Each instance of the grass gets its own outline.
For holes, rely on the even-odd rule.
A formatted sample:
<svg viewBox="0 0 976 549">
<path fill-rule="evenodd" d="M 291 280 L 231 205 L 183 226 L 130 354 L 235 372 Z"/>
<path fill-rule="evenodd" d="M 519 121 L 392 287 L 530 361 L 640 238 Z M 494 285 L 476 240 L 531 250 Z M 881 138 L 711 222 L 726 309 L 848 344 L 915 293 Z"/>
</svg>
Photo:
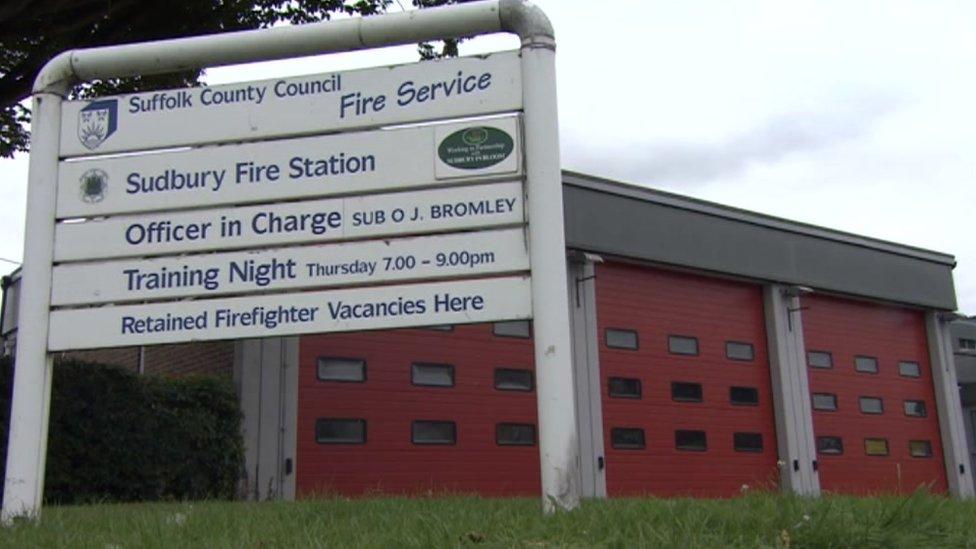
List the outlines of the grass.
<svg viewBox="0 0 976 549">
<path fill-rule="evenodd" d="M 254 547 L 770 547 L 877 547 L 881 548 L 976 547 L 976 503 L 954 501 L 919 492 L 909 497 L 860 498 L 831 496 L 816 500 L 759 493 L 728 500 L 652 499 L 618 499 L 584 502 L 578 511 L 543 518 L 536 499 L 483 499 L 472 497 L 395 498 L 348 500 L 332 499 L 263 503 L 229 502 L 164 503 L 45 507 L 40 523 L 20 522 L 0 531 L 0 547 L 89 547 L 103 549 L 135 547 Z"/>
</svg>

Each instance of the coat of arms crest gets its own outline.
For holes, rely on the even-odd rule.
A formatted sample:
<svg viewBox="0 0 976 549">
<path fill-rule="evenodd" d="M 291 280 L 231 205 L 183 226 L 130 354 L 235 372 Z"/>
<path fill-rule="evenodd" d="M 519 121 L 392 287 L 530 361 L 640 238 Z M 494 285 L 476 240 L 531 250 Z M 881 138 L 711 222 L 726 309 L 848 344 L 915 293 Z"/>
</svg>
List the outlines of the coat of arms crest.
<svg viewBox="0 0 976 549">
<path fill-rule="evenodd" d="M 118 107 L 116 99 L 94 101 L 80 111 L 78 122 L 78 136 L 82 144 L 90 150 L 94 150 L 117 130 Z"/>
</svg>

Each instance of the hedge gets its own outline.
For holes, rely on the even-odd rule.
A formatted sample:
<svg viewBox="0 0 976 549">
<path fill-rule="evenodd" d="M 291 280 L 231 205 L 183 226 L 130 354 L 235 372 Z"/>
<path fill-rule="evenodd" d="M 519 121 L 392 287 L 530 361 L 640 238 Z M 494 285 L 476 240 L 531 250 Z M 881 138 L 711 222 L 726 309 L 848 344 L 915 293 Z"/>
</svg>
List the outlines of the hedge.
<svg viewBox="0 0 976 549">
<path fill-rule="evenodd" d="M 204 377 L 169 378 L 154 376 L 140 376 L 119 367 L 68 360 L 56 362 L 53 380 L 44 497 L 45 503 L 68 504 L 73 503 L 235 498 L 243 464 L 243 443 L 240 430 L 240 413 L 235 393 L 228 380 Z M 5 464 L 13 368 L 10 359 L 0 359 L 0 464 Z"/>
</svg>

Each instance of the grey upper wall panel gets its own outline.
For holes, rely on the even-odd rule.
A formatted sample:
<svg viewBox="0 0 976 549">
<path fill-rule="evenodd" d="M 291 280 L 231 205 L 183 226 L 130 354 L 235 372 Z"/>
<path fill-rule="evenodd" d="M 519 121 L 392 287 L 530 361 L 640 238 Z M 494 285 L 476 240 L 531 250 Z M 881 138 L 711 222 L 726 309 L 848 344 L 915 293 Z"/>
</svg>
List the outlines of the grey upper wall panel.
<svg viewBox="0 0 976 549">
<path fill-rule="evenodd" d="M 807 286 L 821 290 L 944 310 L 955 310 L 956 304 L 952 275 L 955 260 L 948 255 L 797 223 L 670 194 L 565 172 L 563 177 L 566 237 L 568 247 L 625 257 L 770 281 Z"/>
<path fill-rule="evenodd" d="M 957 320 L 950 324 L 950 331 L 953 342 L 953 348 L 955 352 L 970 352 L 970 349 L 962 349 L 960 345 L 960 339 L 964 338 L 969 339 L 976 340 L 976 317 Z M 976 351 L 971 353 L 976 355 Z"/>
</svg>

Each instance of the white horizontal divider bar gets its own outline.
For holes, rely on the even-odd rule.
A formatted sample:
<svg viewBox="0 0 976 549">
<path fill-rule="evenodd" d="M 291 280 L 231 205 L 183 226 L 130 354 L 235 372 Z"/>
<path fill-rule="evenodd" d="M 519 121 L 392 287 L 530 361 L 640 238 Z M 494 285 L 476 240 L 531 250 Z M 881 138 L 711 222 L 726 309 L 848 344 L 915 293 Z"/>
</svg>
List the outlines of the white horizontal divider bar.
<svg viewBox="0 0 976 549">
<path fill-rule="evenodd" d="M 50 351 L 158 344 L 176 342 L 283 336 L 288 335 L 397 328 L 447 324 L 460 324 L 499 320 L 527 319 L 531 317 L 531 287 L 528 275 L 512 277 L 292 293 L 165 303 L 57 310 L 50 312 L 50 333 L 48 345 Z"/>
<path fill-rule="evenodd" d="M 55 265 L 52 298 L 52 306 L 63 306 L 213 296 L 250 292 L 269 292 L 463 276 L 476 276 L 529 270 L 529 261 L 522 228 L 417 237 L 224 253 Z"/>
<path fill-rule="evenodd" d="M 64 103 L 61 129 L 60 154 L 65 157 L 216 143 L 248 141 L 488 114 L 521 110 L 522 92 L 519 51 L 281 79 L 101 97 L 91 101 L 69 101 Z"/>
<path fill-rule="evenodd" d="M 521 141 L 517 115 L 501 118 L 377 131 L 349 133 L 235 145 L 211 146 L 173 152 L 80 159 L 60 162 L 58 186 L 58 218 L 85 217 L 233 204 L 244 204 L 416 188 L 425 186 L 455 184 L 480 178 L 522 175 Z M 438 145 L 448 136 L 472 127 L 498 129 L 512 139 L 512 152 L 507 158 L 493 165 L 477 169 L 453 170 L 437 156 Z"/>
<path fill-rule="evenodd" d="M 189 211 L 180 213 L 114 217 L 77 223 L 62 223 L 57 226 L 54 257 L 56 261 L 69 261 L 162 255 L 178 253 L 253 248 L 386 236 L 478 229 L 523 223 L 524 219 L 522 182 L 500 183 L 420 191 L 271 204 L 266 205 Z"/>
</svg>

